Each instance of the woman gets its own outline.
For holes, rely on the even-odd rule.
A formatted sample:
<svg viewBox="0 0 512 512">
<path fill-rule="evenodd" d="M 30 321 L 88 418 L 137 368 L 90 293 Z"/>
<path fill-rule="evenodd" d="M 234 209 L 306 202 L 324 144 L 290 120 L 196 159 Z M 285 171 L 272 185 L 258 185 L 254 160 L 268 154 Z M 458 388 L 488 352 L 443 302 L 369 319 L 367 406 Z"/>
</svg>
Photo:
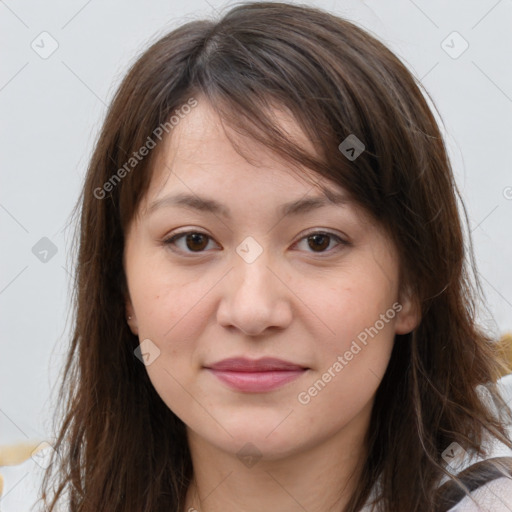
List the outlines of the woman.
<svg viewBox="0 0 512 512">
<path fill-rule="evenodd" d="M 57 493 L 46 493 L 49 511 L 60 501 L 71 511 L 195 511 L 231 510 L 328 511 L 446 511 L 476 488 L 503 499 L 512 493 L 509 458 L 504 457 L 461 474 L 468 460 L 490 457 L 486 442 L 500 441 L 512 456 L 512 442 L 506 429 L 512 417 L 495 383 L 502 368 L 493 339 L 475 323 L 475 296 L 457 203 L 458 194 L 440 131 L 416 80 L 395 55 L 361 28 L 316 8 L 265 2 L 236 5 L 220 21 L 189 21 L 154 44 L 133 65 L 116 93 L 96 145 L 83 188 L 77 272 L 75 329 L 62 388 L 63 419 L 55 446 L 60 458 L 48 470 L 45 486 L 54 472 Z"/>
</svg>

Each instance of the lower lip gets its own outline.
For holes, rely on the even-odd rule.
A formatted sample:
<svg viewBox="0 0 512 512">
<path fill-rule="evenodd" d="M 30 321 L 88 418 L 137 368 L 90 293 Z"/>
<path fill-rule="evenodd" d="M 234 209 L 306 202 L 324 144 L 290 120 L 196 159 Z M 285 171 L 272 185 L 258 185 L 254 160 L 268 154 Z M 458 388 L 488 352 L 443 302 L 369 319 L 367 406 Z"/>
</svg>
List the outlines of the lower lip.
<svg viewBox="0 0 512 512">
<path fill-rule="evenodd" d="M 221 370 L 208 369 L 212 374 L 231 387 L 237 390 L 247 392 L 267 392 L 278 388 L 298 378 L 305 373 L 306 369 L 299 370 L 252 372 L 220 371 Z"/>
</svg>

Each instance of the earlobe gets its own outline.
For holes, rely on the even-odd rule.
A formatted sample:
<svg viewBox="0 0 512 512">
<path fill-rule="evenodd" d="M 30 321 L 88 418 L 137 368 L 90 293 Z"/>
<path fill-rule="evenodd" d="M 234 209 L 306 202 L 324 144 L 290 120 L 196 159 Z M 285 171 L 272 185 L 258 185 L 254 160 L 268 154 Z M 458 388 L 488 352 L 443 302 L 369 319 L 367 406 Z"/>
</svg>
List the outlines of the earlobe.
<svg viewBox="0 0 512 512">
<path fill-rule="evenodd" d="M 126 312 L 126 320 L 131 330 L 134 335 L 138 335 L 138 331 L 137 320 L 134 311 L 133 306 L 130 299 L 127 299 L 125 306 Z"/>
<path fill-rule="evenodd" d="M 421 320 L 421 315 L 420 306 L 416 298 L 408 291 L 399 303 L 402 307 L 398 313 L 396 318 L 395 329 L 395 334 L 407 334 L 414 330 L 419 324 Z"/>
</svg>

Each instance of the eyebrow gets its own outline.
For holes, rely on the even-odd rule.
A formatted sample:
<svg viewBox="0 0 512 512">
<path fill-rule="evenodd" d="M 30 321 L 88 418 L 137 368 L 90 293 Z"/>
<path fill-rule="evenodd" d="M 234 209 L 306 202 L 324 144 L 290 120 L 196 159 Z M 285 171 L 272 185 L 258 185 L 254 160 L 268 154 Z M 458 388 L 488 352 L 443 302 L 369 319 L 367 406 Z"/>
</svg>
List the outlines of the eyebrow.
<svg viewBox="0 0 512 512">
<path fill-rule="evenodd" d="M 213 199 L 192 194 L 182 193 L 174 195 L 169 195 L 156 200 L 149 205 L 147 212 L 149 214 L 160 208 L 176 206 L 219 215 L 231 220 L 231 213 L 225 206 Z M 303 214 L 323 207 L 332 206 L 338 206 L 348 203 L 348 198 L 344 194 L 326 189 L 322 189 L 325 195 L 322 197 L 315 197 L 303 198 L 281 205 L 278 209 L 278 214 L 282 216 Z"/>
</svg>

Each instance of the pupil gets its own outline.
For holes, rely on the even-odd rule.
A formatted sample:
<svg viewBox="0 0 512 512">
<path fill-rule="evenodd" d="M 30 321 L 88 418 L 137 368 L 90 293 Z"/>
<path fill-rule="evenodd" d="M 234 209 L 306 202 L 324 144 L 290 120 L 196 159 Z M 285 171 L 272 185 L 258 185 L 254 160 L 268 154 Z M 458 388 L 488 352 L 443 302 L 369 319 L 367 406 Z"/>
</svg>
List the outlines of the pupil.
<svg viewBox="0 0 512 512">
<path fill-rule="evenodd" d="M 207 239 L 204 235 L 197 233 L 193 234 L 190 234 L 186 236 L 187 247 L 192 250 L 194 250 L 194 248 L 190 246 L 189 242 L 196 243 L 198 238 L 200 239 L 203 238 L 203 242 Z M 203 245 L 199 244 L 200 246 L 199 248 L 195 248 L 201 250 L 207 245 L 203 243 Z"/>
<path fill-rule="evenodd" d="M 328 240 L 328 236 L 326 235 L 317 234 L 309 237 L 308 238 L 309 240 L 314 239 L 316 244 L 318 242 L 318 238 L 323 239 L 326 241 Z M 329 245 L 327 241 L 327 244 L 321 244 L 324 246 L 320 248 L 322 249 L 325 249 Z M 311 245 L 310 246 L 311 248 Z"/>
</svg>

